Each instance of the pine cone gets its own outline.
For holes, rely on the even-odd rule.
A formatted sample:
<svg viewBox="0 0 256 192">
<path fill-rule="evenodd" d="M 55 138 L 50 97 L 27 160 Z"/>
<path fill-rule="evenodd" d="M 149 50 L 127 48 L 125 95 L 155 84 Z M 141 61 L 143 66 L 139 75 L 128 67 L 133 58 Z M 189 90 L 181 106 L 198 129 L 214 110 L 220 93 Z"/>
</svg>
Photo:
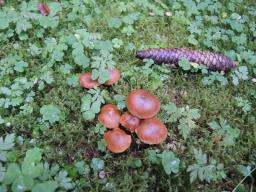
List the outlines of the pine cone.
<svg viewBox="0 0 256 192">
<path fill-rule="evenodd" d="M 157 49 L 153 49 L 138 51 L 136 54 L 137 57 L 143 59 L 147 58 L 148 59 L 152 59 L 157 63 L 166 63 L 173 64 L 177 65 L 180 59 L 185 58 L 191 62 L 194 62 L 200 64 L 206 65 L 210 70 L 227 71 L 232 68 L 236 68 L 236 64 L 228 57 L 222 54 L 214 53 L 212 53 L 208 51 L 202 51 L 192 50 L 184 48 L 161 48 Z"/>
</svg>

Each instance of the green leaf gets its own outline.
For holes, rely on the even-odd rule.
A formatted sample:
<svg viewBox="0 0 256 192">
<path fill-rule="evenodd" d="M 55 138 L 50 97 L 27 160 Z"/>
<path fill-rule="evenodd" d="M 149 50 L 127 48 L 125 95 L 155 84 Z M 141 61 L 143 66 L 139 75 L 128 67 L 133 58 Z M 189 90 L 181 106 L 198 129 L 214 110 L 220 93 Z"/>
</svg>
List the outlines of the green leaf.
<svg viewBox="0 0 256 192">
<path fill-rule="evenodd" d="M 42 170 L 42 168 L 38 165 L 35 163 L 40 162 L 40 161 L 42 157 L 41 150 L 38 148 L 34 148 L 29 150 L 26 152 L 26 155 L 22 164 L 22 172 L 23 174 L 31 177 L 31 178 L 35 178 L 39 176 Z"/>
<path fill-rule="evenodd" d="M 128 25 L 128 26 L 123 28 L 121 32 L 129 36 L 131 36 L 135 31 L 132 25 Z"/>
<path fill-rule="evenodd" d="M 133 13 L 132 13 L 128 15 L 123 17 L 122 20 L 124 23 L 129 24 L 130 24 L 130 25 L 134 23 L 134 21 L 136 21 L 138 19 L 139 13 L 137 12 Z"/>
<path fill-rule="evenodd" d="M 239 170 L 243 175 L 245 177 L 249 176 L 250 174 L 251 176 L 251 170 L 252 170 L 251 166 L 249 166 L 239 165 Z"/>
<path fill-rule="evenodd" d="M 12 191 L 15 192 L 21 192 L 30 190 L 33 187 L 34 183 L 34 182 L 32 178 L 28 176 L 24 175 L 19 175 L 17 179 L 12 183 Z"/>
<path fill-rule="evenodd" d="M 119 28 L 120 27 L 122 23 L 121 19 L 117 18 L 110 18 L 108 22 L 108 26 L 111 28 Z"/>
<path fill-rule="evenodd" d="M 60 72 L 65 75 L 70 74 L 70 70 L 72 69 L 72 66 L 68 64 L 64 64 L 66 65 L 61 65 L 60 68 Z"/>
<path fill-rule="evenodd" d="M 164 168 L 165 172 L 165 173 L 169 175 L 170 174 L 173 172 L 173 173 L 177 173 L 179 172 L 179 168 L 180 160 L 177 158 L 176 158 L 174 153 L 172 152 L 164 151 L 162 155 L 162 164 Z"/>
<path fill-rule="evenodd" d="M 113 47 L 118 48 L 119 48 L 123 45 L 123 41 L 121 39 L 115 38 L 113 40 L 112 38 Z"/>
<path fill-rule="evenodd" d="M 94 113 L 99 113 L 100 112 L 101 102 L 99 99 L 97 100 L 96 101 L 92 103 L 91 108 L 91 112 Z"/>
<path fill-rule="evenodd" d="M 82 104 L 81 109 L 82 112 L 90 110 L 91 105 L 92 101 L 92 96 L 89 94 L 85 94 L 87 95 L 84 95 L 81 99 Z"/>
<path fill-rule="evenodd" d="M 188 42 L 193 45 L 198 45 L 198 41 L 196 40 L 194 35 L 189 35 L 188 38 Z"/>
<path fill-rule="evenodd" d="M 220 129 L 221 128 L 219 124 L 215 121 L 213 121 L 207 124 L 211 127 L 209 128 L 216 129 Z"/>
<path fill-rule="evenodd" d="M 97 80 L 100 74 L 99 71 L 100 70 L 94 69 L 92 71 L 92 76 L 90 77 L 94 80 Z"/>
<path fill-rule="evenodd" d="M 1 30 L 5 29 L 9 27 L 9 23 L 7 19 L 5 18 L 0 18 L 0 28 Z"/>
<path fill-rule="evenodd" d="M 53 51 L 57 44 L 57 42 L 55 38 L 46 38 L 44 42 L 45 42 L 47 51 L 51 53 Z"/>
<path fill-rule="evenodd" d="M 97 149 L 102 152 L 105 152 L 106 150 L 107 143 L 106 142 L 104 139 L 102 139 L 98 141 L 97 144 Z"/>
<path fill-rule="evenodd" d="M 51 11 L 50 12 L 50 16 L 55 16 L 57 13 L 62 11 L 62 7 L 60 3 L 56 2 L 52 2 L 48 4 L 49 7 Z"/>
<path fill-rule="evenodd" d="M 10 184 L 14 182 L 15 180 L 21 173 L 19 166 L 15 163 L 10 163 L 12 164 L 9 164 L 7 169 L 6 172 L 4 180 L 5 185 L 6 184 Z"/>
<path fill-rule="evenodd" d="M 4 137 L 0 137 L 0 151 L 9 150 L 13 148 L 14 146 L 14 144 L 15 134 L 10 134 L 6 135 L 5 139 L 2 138 Z"/>
<path fill-rule="evenodd" d="M 28 63 L 27 63 L 23 61 L 20 61 L 16 63 L 14 67 L 14 70 L 19 72 L 23 72 L 24 70 L 24 68 L 28 67 Z"/>
<path fill-rule="evenodd" d="M 16 31 L 19 35 L 22 31 L 26 31 L 31 28 L 32 28 L 32 24 L 27 20 L 24 18 L 20 18 L 16 24 Z"/>
<path fill-rule="evenodd" d="M 142 161 L 138 158 L 130 157 L 129 159 L 128 157 L 127 164 L 128 166 L 132 168 L 140 168 L 142 165 Z"/>
<path fill-rule="evenodd" d="M 48 84 L 52 84 L 54 80 L 53 76 L 52 71 L 47 71 L 43 73 L 40 77 L 40 79 L 47 83 Z"/>
<path fill-rule="evenodd" d="M 115 100 L 119 109 L 123 109 L 127 106 L 125 106 L 125 102 L 126 96 L 124 95 L 115 94 L 114 96 L 114 100 Z"/>
<path fill-rule="evenodd" d="M 72 87 L 74 87 L 78 86 L 79 81 L 77 80 L 79 80 L 79 76 L 77 75 L 73 75 L 67 79 L 67 84 Z"/>
<path fill-rule="evenodd" d="M 43 16 L 39 16 L 39 20 L 38 18 L 39 23 L 42 27 L 46 29 L 47 28 L 56 28 L 58 26 L 59 22 L 59 17 L 57 16 L 52 17 L 48 16 L 47 17 Z"/>
<path fill-rule="evenodd" d="M 55 178 L 55 179 L 59 184 L 60 186 L 67 190 L 73 189 L 74 186 L 73 185 L 71 178 L 68 177 L 68 173 L 65 171 L 60 171 L 59 173 Z"/>
<path fill-rule="evenodd" d="M 89 121 L 94 119 L 95 118 L 95 114 L 88 111 L 84 112 L 83 111 L 83 115 L 82 113 L 84 119 Z"/>
<path fill-rule="evenodd" d="M 38 183 L 33 187 L 32 192 L 54 192 L 57 188 L 58 187 L 58 183 L 55 181 L 45 181 L 47 182 L 39 183 Z"/>
<path fill-rule="evenodd" d="M 82 175 L 84 174 L 85 168 L 85 162 L 83 161 L 79 161 L 75 163 L 75 167 L 76 167 L 79 174 Z"/>
<path fill-rule="evenodd" d="M 5 185 L 0 185 L 0 192 L 9 192 L 7 190 L 7 186 Z"/>
<path fill-rule="evenodd" d="M 178 127 L 179 130 L 184 139 L 187 139 L 188 136 L 191 131 L 191 129 L 188 125 L 186 119 L 182 118 L 183 119 L 180 119 Z"/>
<path fill-rule="evenodd" d="M 93 170 L 96 171 L 102 170 L 104 167 L 104 161 L 99 158 L 93 158 L 91 162 L 91 165 L 90 165 Z"/>
<path fill-rule="evenodd" d="M 102 69 L 99 71 L 99 75 L 98 82 L 101 84 L 105 83 L 109 78 L 109 74 L 108 70 Z"/>
<path fill-rule="evenodd" d="M 197 170 L 193 170 L 195 171 L 190 172 L 190 183 L 192 183 L 196 180 L 198 176 L 197 173 L 198 173 Z"/>
<path fill-rule="evenodd" d="M 83 67 L 84 69 L 88 67 L 89 65 L 90 59 L 87 57 L 82 53 L 81 54 L 74 56 L 74 62 L 79 65 Z"/>
<path fill-rule="evenodd" d="M 49 121 L 50 123 L 54 123 L 60 120 L 61 118 L 61 112 L 58 107 L 59 106 L 56 106 L 51 104 L 49 105 L 45 105 L 41 107 L 40 112 L 40 113 L 42 116 L 43 121 Z"/>
<path fill-rule="evenodd" d="M 240 130 L 237 128 L 232 128 L 224 119 L 220 119 L 220 123 L 214 122 L 208 123 L 208 125 L 214 130 L 213 135 L 213 137 L 220 136 L 218 135 L 223 136 L 223 140 L 220 142 L 219 143 L 223 144 L 225 146 L 233 145 L 235 144 L 235 140 L 238 136 L 239 138 Z"/>
<path fill-rule="evenodd" d="M 147 150 L 148 156 L 149 161 L 154 164 L 160 163 L 159 162 L 159 158 L 157 152 L 158 154 L 159 150 Z"/>
<path fill-rule="evenodd" d="M 191 69 L 191 65 L 189 61 L 187 59 L 183 58 L 178 62 L 180 63 L 178 63 L 181 68 L 182 66 L 182 69 L 186 71 Z"/>
</svg>

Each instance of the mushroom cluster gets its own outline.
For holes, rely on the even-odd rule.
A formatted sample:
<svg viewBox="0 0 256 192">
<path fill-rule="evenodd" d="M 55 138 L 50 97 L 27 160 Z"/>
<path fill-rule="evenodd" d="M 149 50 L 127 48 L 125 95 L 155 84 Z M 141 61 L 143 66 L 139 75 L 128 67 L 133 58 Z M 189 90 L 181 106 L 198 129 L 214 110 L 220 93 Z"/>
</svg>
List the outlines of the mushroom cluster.
<svg viewBox="0 0 256 192">
<path fill-rule="evenodd" d="M 88 89 L 94 88 L 99 86 L 100 84 L 97 80 L 93 80 L 92 77 L 92 73 L 90 72 L 86 72 L 82 74 L 81 75 L 79 79 L 79 80 L 81 87 Z M 117 83 L 120 78 L 120 71 L 118 69 L 114 68 L 114 69 L 107 70 L 109 71 L 109 78 L 105 83 L 105 85 L 112 85 Z"/>
<path fill-rule="evenodd" d="M 122 153 L 130 147 L 131 143 L 131 135 L 126 133 L 126 131 L 133 133 L 135 132 L 140 140 L 145 143 L 150 145 L 159 144 L 163 142 L 167 137 L 168 132 L 166 127 L 159 119 L 155 118 L 160 109 L 160 103 L 156 96 L 149 92 L 141 89 L 131 91 L 128 95 L 125 102 L 128 111 L 122 114 L 115 105 L 111 104 L 107 104 L 102 107 L 98 119 L 101 123 L 110 130 L 104 134 L 104 138 L 107 144 L 107 148 L 114 153 Z"/>
</svg>

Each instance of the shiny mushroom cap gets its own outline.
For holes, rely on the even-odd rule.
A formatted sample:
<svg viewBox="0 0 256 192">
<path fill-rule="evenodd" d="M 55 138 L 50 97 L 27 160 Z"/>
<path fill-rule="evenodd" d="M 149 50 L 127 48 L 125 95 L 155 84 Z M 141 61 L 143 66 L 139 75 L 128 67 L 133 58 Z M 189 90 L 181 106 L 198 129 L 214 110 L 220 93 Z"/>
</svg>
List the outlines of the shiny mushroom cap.
<svg viewBox="0 0 256 192">
<path fill-rule="evenodd" d="M 115 129 L 108 131 L 105 133 L 104 134 L 104 140 L 106 141 L 107 145 L 107 147 L 111 152 L 116 153 L 121 153 L 128 149 L 130 147 L 131 143 L 131 136 L 127 134 L 122 130 L 118 128 L 115 128 Z"/>
<path fill-rule="evenodd" d="M 79 79 L 80 85 L 85 88 L 90 89 L 96 87 L 98 87 L 100 85 L 98 81 L 96 80 L 92 80 L 91 76 L 93 75 L 89 72 L 85 72 L 87 73 L 82 74 Z"/>
<path fill-rule="evenodd" d="M 105 104 L 101 109 L 100 113 L 98 117 L 98 120 L 106 127 L 111 129 L 119 126 L 120 118 L 120 112 L 116 106 L 112 104 Z"/>
<path fill-rule="evenodd" d="M 134 132 L 134 130 L 138 127 L 140 123 L 140 119 L 137 117 L 132 115 L 128 112 L 126 112 L 121 116 L 120 120 L 120 124 L 124 127 L 127 128 L 130 132 Z"/>
<path fill-rule="evenodd" d="M 163 142 L 167 137 L 167 131 L 168 133 L 166 126 L 159 120 L 155 118 L 151 119 L 147 119 L 142 121 L 139 126 L 136 130 L 137 135 L 139 139 L 143 142 L 151 145 L 155 144 L 159 144 Z"/>
<path fill-rule="evenodd" d="M 134 90 L 130 92 L 126 99 L 125 103 L 127 107 L 129 112 L 133 115 L 140 118 L 141 119 L 146 119 L 154 117 L 159 111 L 160 109 L 160 103 L 158 99 L 151 93 L 147 91 L 140 89 L 138 90 Z"/>
<path fill-rule="evenodd" d="M 120 78 L 120 71 L 119 70 L 115 68 L 116 69 L 109 70 L 109 78 L 105 83 L 105 85 L 111 85 L 117 83 Z"/>
</svg>

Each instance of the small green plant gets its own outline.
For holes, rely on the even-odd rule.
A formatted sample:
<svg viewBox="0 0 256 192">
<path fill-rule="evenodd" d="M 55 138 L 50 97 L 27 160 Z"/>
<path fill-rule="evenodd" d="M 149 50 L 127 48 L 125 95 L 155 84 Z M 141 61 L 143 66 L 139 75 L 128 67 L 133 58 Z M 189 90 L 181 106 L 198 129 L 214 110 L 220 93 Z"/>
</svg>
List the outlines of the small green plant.
<svg viewBox="0 0 256 192">
<path fill-rule="evenodd" d="M 12 162 L 7 158 L 11 156 L 11 151 L 14 147 L 14 141 L 15 137 L 13 133 L 4 137 L 6 138 L 0 137 L 0 187 L 1 191 L 5 192 L 10 190 L 15 192 L 26 191 L 30 191 L 35 192 L 45 190 L 54 192 L 57 188 L 66 190 L 74 188 L 74 184 L 68 176 L 66 171 L 60 170 L 58 166 L 55 166 L 50 169 L 48 163 L 42 164 L 42 153 L 41 149 L 35 147 L 35 148 L 26 151 L 26 154 L 23 161 L 17 162 Z"/>
<path fill-rule="evenodd" d="M 67 172 L 65 169 L 61 169 L 58 164 L 50 164 L 42 160 L 43 151 L 36 147 L 27 150 L 24 158 L 15 151 L 15 134 L 8 134 L 5 138 L 0 137 L 0 192 L 15 191 L 13 192 L 30 191 L 35 192 L 42 191 L 46 191 L 53 192 L 57 190 L 66 191 L 74 189 L 78 189 L 83 186 L 86 179 L 90 171 L 89 166 L 83 161 L 76 162 L 72 168 L 73 172 L 69 172 L 68 166 L 66 166 Z M 74 176 L 78 174 L 86 178 L 78 180 L 70 177 L 70 174 Z M 103 163 L 96 158 L 96 161 L 94 158 L 94 166 L 101 167 L 96 163 Z"/>
<path fill-rule="evenodd" d="M 164 105 L 163 108 L 166 114 L 164 115 L 168 118 L 165 119 L 165 123 L 166 122 L 174 123 L 178 121 L 178 128 L 180 132 L 184 139 L 186 139 L 191 132 L 191 130 L 195 128 L 196 127 L 196 123 L 195 120 L 199 119 L 201 115 L 200 114 L 198 109 L 190 109 L 189 106 L 179 108 L 173 103 L 169 103 L 168 105 Z"/>
<path fill-rule="evenodd" d="M 208 182 L 220 180 L 225 178 L 226 176 L 225 172 L 224 171 L 224 167 L 222 163 L 217 163 L 217 161 L 213 159 L 208 159 L 206 154 L 203 153 L 201 149 L 193 149 L 194 156 L 196 160 L 196 163 L 193 164 L 188 166 L 187 171 L 188 172 L 190 172 L 190 182 L 192 183 L 198 179 L 201 181 L 206 181 Z"/>
<path fill-rule="evenodd" d="M 169 175 L 172 173 L 177 174 L 179 171 L 180 163 L 180 159 L 176 157 L 176 155 L 171 151 L 164 151 L 161 153 L 159 153 L 159 150 L 148 150 L 147 152 L 149 161 L 153 164 L 160 164 L 162 165 L 164 170 L 167 175 Z"/>
<path fill-rule="evenodd" d="M 239 137 L 240 131 L 238 128 L 233 128 L 228 124 L 226 120 L 222 119 L 220 119 L 219 123 L 215 121 L 213 121 L 207 124 L 211 127 L 210 128 L 214 130 L 213 135 L 214 138 L 218 138 L 221 137 L 220 142 L 222 144 L 225 146 L 234 145 L 235 143 L 235 139 L 237 139 Z"/>
<path fill-rule="evenodd" d="M 94 89 L 90 89 L 87 94 L 84 95 L 81 99 L 81 103 L 82 103 L 81 107 L 81 111 L 83 114 L 83 118 L 86 120 L 92 120 L 94 119 L 96 114 L 100 112 L 100 109 L 101 105 L 105 103 L 105 101 L 104 96 L 108 95 L 108 92 L 106 90 Z"/>
<path fill-rule="evenodd" d="M 48 105 L 46 105 L 42 106 L 40 110 L 40 114 L 42 115 L 42 121 L 45 122 L 54 123 L 58 121 L 60 121 L 61 118 L 63 118 L 63 114 L 59 108 L 59 107 L 52 104 Z"/>
<path fill-rule="evenodd" d="M 103 169 L 104 169 L 105 164 L 103 160 L 99 158 L 93 158 L 91 162 L 90 166 L 93 170 L 94 171 L 99 171 Z"/>
<path fill-rule="evenodd" d="M 155 90 L 160 87 L 163 86 L 163 82 L 165 82 L 168 78 L 170 71 L 167 67 L 168 66 L 162 66 L 154 65 L 154 61 L 150 59 L 145 59 L 143 60 L 144 64 L 143 66 L 135 66 L 124 72 L 122 77 L 125 79 L 130 79 L 128 80 L 132 83 L 135 83 L 141 81 L 147 81 L 147 82 L 144 86 L 151 90 Z"/>
<path fill-rule="evenodd" d="M 142 165 L 142 161 L 138 158 L 131 157 L 127 159 L 127 166 L 131 167 L 132 168 L 140 168 Z"/>
<path fill-rule="evenodd" d="M 0 138 L 0 164 L 2 160 L 2 162 L 8 161 L 7 160 L 8 155 L 8 151 L 10 151 L 14 146 L 14 144 L 15 134 L 7 134 L 5 138 L 1 137 Z M 1 178 L 0 180 L 1 182 Z"/>
<path fill-rule="evenodd" d="M 248 74 L 248 70 L 247 66 L 242 66 L 238 67 L 235 71 L 234 70 L 231 76 L 232 78 L 232 82 L 234 85 L 238 85 L 239 83 L 239 81 L 244 81 L 249 79 Z"/>
<path fill-rule="evenodd" d="M 241 108 L 244 113 L 246 114 L 250 112 L 251 111 L 251 107 L 252 103 L 250 102 L 248 101 L 250 100 L 244 99 L 243 98 L 239 96 L 240 97 L 235 97 L 237 107 Z"/>
<path fill-rule="evenodd" d="M 202 83 L 205 85 L 210 85 L 214 83 L 215 81 L 219 82 L 222 86 L 226 86 L 228 84 L 228 80 L 227 79 L 224 75 L 223 73 L 219 72 L 210 72 L 210 75 L 206 77 L 205 77 L 202 79 Z"/>
<path fill-rule="evenodd" d="M 186 71 L 191 69 L 191 64 L 188 60 L 183 58 L 183 59 L 180 60 L 178 64 L 182 69 Z"/>
<path fill-rule="evenodd" d="M 107 51 L 101 51 L 99 55 L 93 57 L 92 65 L 91 66 L 93 70 L 92 71 L 92 79 L 96 80 L 97 79 L 100 84 L 102 84 L 109 79 L 109 74 L 108 70 L 111 69 L 113 69 L 115 65 L 115 63 L 112 59 L 113 55 Z"/>
</svg>

